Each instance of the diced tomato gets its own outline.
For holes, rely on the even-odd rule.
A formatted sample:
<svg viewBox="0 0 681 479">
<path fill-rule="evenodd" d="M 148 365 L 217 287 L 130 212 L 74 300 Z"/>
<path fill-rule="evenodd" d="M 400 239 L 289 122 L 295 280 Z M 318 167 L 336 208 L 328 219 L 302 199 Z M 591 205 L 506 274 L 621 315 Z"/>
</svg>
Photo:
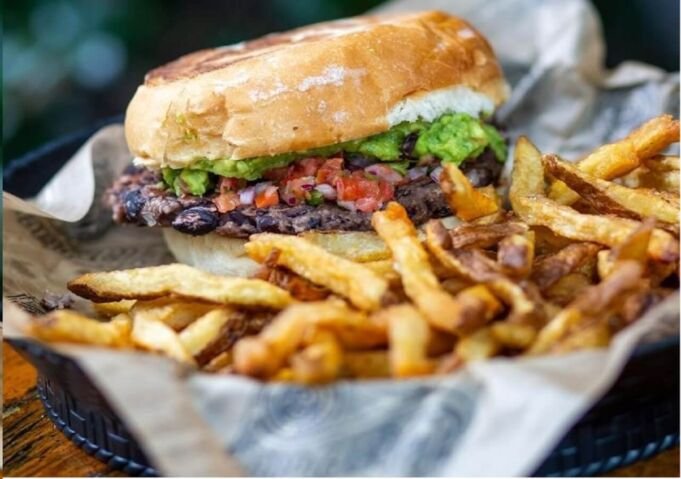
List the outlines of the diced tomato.
<svg viewBox="0 0 681 479">
<path fill-rule="evenodd" d="M 379 181 L 379 191 L 380 189 L 379 197 L 380 202 L 388 202 L 394 198 L 394 186 L 387 182 L 383 181 Z"/>
<path fill-rule="evenodd" d="M 311 157 L 309 158 L 305 158 L 297 161 L 289 167 L 288 173 L 286 179 L 290 180 L 298 178 L 316 175 L 317 171 L 325 161 L 325 158 L 315 157 Z"/>
<path fill-rule="evenodd" d="M 237 208 L 240 204 L 239 199 L 239 195 L 235 192 L 227 191 L 213 198 L 213 202 L 217 208 L 220 213 L 225 213 L 233 210 Z"/>
<path fill-rule="evenodd" d="M 221 193 L 232 191 L 236 191 L 246 186 L 246 181 L 242 179 L 229 177 L 221 177 L 218 186 L 218 191 Z"/>
<path fill-rule="evenodd" d="M 326 160 L 321 166 L 317 172 L 316 177 L 317 183 L 321 184 L 323 183 L 332 185 L 338 177 L 342 174 L 343 166 L 343 158 L 339 157 L 340 158 L 331 158 Z"/>
<path fill-rule="evenodd" d="M 384 180 L 367 178 L 363 171 L 357 171 L 349 175 L 345 175 L 337 178 L 335 185 L 338 190 L 338 201 L 354 201 L 358 210 L 362 211 L 375 211 L 384 203 L 392 199 L 394 195 L 394 186 Z"/>
<path fill-rule="evenodd" d="M 278 188 L 274 186 L 269 186 L 258 194 L 255 199 L 255 204 L 257 208 L 262 208 L 272 206 L 279 204 L 279 199 Z"/>
</svg>

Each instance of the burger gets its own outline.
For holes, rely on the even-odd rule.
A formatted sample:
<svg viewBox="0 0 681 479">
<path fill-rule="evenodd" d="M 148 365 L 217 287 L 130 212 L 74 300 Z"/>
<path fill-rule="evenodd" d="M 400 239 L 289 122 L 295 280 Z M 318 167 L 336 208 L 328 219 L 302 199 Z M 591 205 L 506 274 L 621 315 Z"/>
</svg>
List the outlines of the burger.
<svg viewBox="0 0 681 479">
<path fill-rule="evenodd" d="M 495 110 L 508 96 L 508 88 L 493 50 L 481 34 L 462 19 L 435 11 L 404 14 L 359 17 L 313 25 L 234 45 L 192 53 L 149 72 L 126 109 L 125 136 L 134 160 L 108 192 L 115 222 L 162 228 L 169 247 L 178 260 L 215 273 L 249 276 L 257 265 L 246 257 L 243 246 L 250 235 L 262 232 L 297 234 L 312 230 L 337 234 L 352 231 L 371 231 L 371 214 L 393 200 L 402 204 L 415 224 L 452 215 L 438 183 L 442 162 L 456 163 L 476 187 L 496 183 L 507 155 L 505 140 L 491 121 Z"/>
</svg>

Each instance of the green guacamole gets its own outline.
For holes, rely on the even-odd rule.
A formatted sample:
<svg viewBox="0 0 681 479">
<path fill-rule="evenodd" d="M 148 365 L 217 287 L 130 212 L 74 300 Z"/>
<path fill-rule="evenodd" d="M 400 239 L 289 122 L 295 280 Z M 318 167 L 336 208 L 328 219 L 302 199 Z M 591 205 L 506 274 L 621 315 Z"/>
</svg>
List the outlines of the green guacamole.
<svg viewBox="0 0 681 479">
<path fill-rule="evenodd" d="M 266 171 L 275 168 L 286 166 L 298 159 L 310 156 L 329 157 L 342 151 L 361 154 L 385 162 L 403 174 L 410 165 L 402 156 L 401 147 L 406 137 L 413 132 L 419 135 L 414 150 L 414 156 L 419 157 L 432 155 L 446 162 L 451 162 L 458 165 L 468 158 L 477 156 L 487 147 L 491 147 L 500 163 L 506 160 L 507 149 L 503 139 L 495 128 L 472 116 L 461 113 L 443 115 L 433 122 L 416 121 L 402 123 L 383 133 L 365 138 L 300 152 L 287 153 L 273 156 L 239 160 L 223 159 L 212 161 L 201 159 L 188 168 L 180 170 L 163 169 L 163 181 L 179 194 L 183 189 L 198 197 L 206 193 L 211 184 L 211 173 L 215 175 L 245 179 L 250 181 L 260 179 Z"/>
</svg>

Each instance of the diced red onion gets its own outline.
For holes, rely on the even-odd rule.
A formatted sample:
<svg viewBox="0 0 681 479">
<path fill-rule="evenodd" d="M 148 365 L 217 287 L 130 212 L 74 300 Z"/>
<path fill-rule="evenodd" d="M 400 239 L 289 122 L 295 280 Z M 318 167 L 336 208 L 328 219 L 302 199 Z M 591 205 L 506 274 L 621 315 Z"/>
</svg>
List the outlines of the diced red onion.
<svg viewBox="0 0 681 479">
<path fill-rule="evenodd" d="M 354 201 L 338 201 L 337 204 L 341 207 L 351 211 L 354 212 L 357 210 L 356 206 Z"/>
<path fill-rule="evenodd" d="M 312 191 L 315 185 L 315 177 L 311 176 L 306 176 L 308 177 L 302 177 L 293 181 L 297 181 L 299 186 L 304 190 L 307 191 Z"/>
<path fill-rule="evenodd" d="M 389 166 L 377 163 L 364 168 L 366 172 L 376 176 L 392 184 L 395 184 L 401 182 L 403 178 L 398 172 L 394 170 Z"/>
<path fill-rule="evenodd" d="M 256 189 L 253 185 L 243 189 L 239 193 L 239 200 L 242 205 L 249 205 L 253 204 L 255 197 L 256 193 Z"/>
<path fill-rule="evenodd" d="M 409 169 L 406 176 L 408 180 L 413 181 L 423 177 L 426 176 L 427 172 L 427 168 L 425 167 L 414 167 L 416 168 Z"/>
<path fill-rule="evenodd" d="M 434 182 L 439 183 L 440 179 L 443 169 L 441 166 L 439 166 L 433 170 L 430 174 L 430 177 Z"/>
<path fill-rule="evenodd" d="M 326 200 L 335 200 L 337 197 L 337 193 L 335 189 L 330 185 L 322 183 L 324 184 L 318 184 L 314 189 L 319 192 Z"/>
</svg>

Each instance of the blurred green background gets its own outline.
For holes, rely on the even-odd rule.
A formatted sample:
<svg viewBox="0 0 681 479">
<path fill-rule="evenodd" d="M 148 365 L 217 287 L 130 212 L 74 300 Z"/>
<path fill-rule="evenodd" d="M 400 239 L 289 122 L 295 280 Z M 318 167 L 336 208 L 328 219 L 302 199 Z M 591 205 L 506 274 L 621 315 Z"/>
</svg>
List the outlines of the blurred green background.
<svg viewBox="0 0 681 479">
<path fill-rule="evenodd" d="M 3 160 L 12 159 L 51 139 L 95 124 L 99 120 L 122 113 L 145 72 L 154 67 L 196 49 L 228 44 L 309 23 L 362 13 L 382 2 L 378 0 L 16 0 L 3 3 Z M 604 29 L 608 43 L 608 65 L 613 66 L 625 59 L 639 59 L 676 72 L 679 68 L 679 0 L 593 0 L 604 19 Z"/>
</svg>

